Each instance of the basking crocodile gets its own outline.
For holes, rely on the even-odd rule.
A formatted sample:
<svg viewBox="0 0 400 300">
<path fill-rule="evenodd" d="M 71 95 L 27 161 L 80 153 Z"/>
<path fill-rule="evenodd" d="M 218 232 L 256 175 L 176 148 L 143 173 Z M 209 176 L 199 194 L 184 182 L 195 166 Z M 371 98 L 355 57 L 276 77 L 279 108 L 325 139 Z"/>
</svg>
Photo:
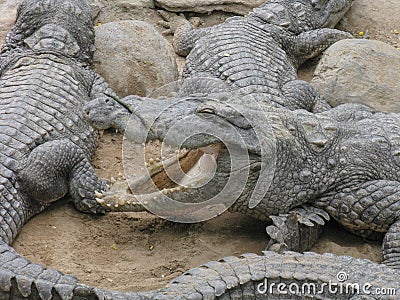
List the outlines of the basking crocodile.
<svg viewBox="0 0 400 300">
<path fill-rule="evenodd" d="M 165 12 L 160 12 L 166 21 L 162 22 L 164 26 L 169 28 L 168 32 L 174 33 L 174 48 L 178 54 L 187 56 L 186 62 L 183 74 L 183 80 L 190 78 L 206 78 L 223 80 L 233 87 L 241 89 L 243 93 L 250 94 L 259 101 L 277 106 L 293 109 L 321 110 L 330 106 L 321 99 L 310 84 L 297 78 L 297 68 L 307 60 L 317 56 L 332 44 L 341 39 L 352 38 L 351 34 L 338 30 L 332 29 L 345 14 L 352 5 L 352 0 L 271 0 L 253 10 L 247 17 L 231 17 L 221 24 L 213 27 L 196 29 L 183 17 L 170 15 Z M 186 95 L 198 92 L 210 92 L 209 83 L 205 80 L 197 86 L 192 83 L 184 85 L 181 90 L 181 95 Z"/>
<path fill-rule="evenodd" d="M 383 243 L 383 262 L 391 267 L 400 268 L 400 163 L 400 119 L 400 115 L 375 112 L 365 106 L 354 104 L 343 105 L 319 114 L 315 114 L 302 110 L 293 111 L 268 107 L 251 106 L 244 96 L 233 98 L 231 92 L 222 97 L 220 92 L 215 95 L 193 95 L 180 102 L 173 98 L 160 100 L 150 99 L 145 100 L 132 96 L 123 99 L 136 114 L 131 115 L 129 110 L 115 102 L 104 103 L 100 100 L 95 100 L 86 105 L 86 109 L 89 117 L 95 120 L 97 124 L 119 125 L 122 130 L 130 118 L 126 133 L 132 139 L 142 143 L 143 132 L 148 131 L 146 140 L 159 139 L 171 145 L 191 149 L 203 149 L 203 157 L 212 154 L 214 158 L 198 162 L 210 165 L 216 169 L 215 173 L 204 173 L 203 184 L 198 185 L 195 177 L 177 187 L 140 196 L 141 203 L 147 202 L 146 208 L 151 209 L 159 205 L 169 208 L 164 195 L 180 203 L 202 203 L 220 193 L 238 168 L 232 167 L 235 159 L 241 161 L 240 172 L 248 171 L 245 185 L 224 193 L 226 199 L 236 199 L 229 209 L 263 220 L 273 219 L 274 225 L 266 228 L 275 243 L 274 247 L 284 246 L 292 250 L 303 251 L 309 249 L 318 237 L 319 226 L 324 225 L 324 219 L 328 219 L 327 213 L 349 230 L 366 238 L 374 238 L 385 235 Z M 110 210 L 136 211 L 140 209 L 135 195 L 118 193 L 107 193 L 99 202 Z M 260 180 L 264 180 L 267 173 L 262 173 L 262 163 L 274 168 L 270 182 L 265 183 L 263 192 L 257 202 L 251 203 L 252 196 Z M 248 159 L 244 155 L 231 160 L 231 149 L 235 148 L 247 147 Z M 268 124 L 269 135 L 260 135 L 259 125 Z M 114 196 L 122 200 L 123 207 L 115 207 Z M 274 165 L 268 165 L 268 160 L 273 160 Z M 214 151 L 206 151 L 207 147 Z"/>
<path fill-rule="evenodd" d="M 94 48 L 94 32 L 91 19 L 91 11 L 85 0 L 26 0 L 19 6 L 17 22 L 8 34 L 0 55 L 0 245 L 1 252 L 0 265 L 0 298 L 20 299 L 20 295 L 32 294 L 34 299 L 48 299 L 54 287 L 61 296 L 67 298 L 71 290 L 68 285 L 75 284 L 75 279 L 30 263 L 15 253 L 9 245 L 13 242 L 24 223 L 47 207 L 52 202 L 68 194 L 72 197 L 75 205 L 81 211 L 91 213 L 102 213 L 103 209 L 95 200 L 94 191 L 107 188 L 105 183 L 96 176 L 89 160 L 95 149 L 98 136 L 97 132 L 82 116 L 83 105 L 90 100 L 98 98 L 106 98 L 108 93 L 112 96 L 112 92 L 102 78 L 90 69 Z M 36 281 L 35 288 L 30 289 L 32 281 Z"/>
<path fill-rule="evenodd" d="M 78 283 L 76 278 L 64 275 L 56 271 L 46 269 L 42 266 L 33 264 L 20 257 L 11 249 L 0 247 L 2 260 L 7 258 L 31 267 L 21 268 L 18 275 L 12 275 L 6 270 L 0 270 L 0 299 L 60 299 L 64 300 L 77 299 L 121 300 L 172 299 L 272 299 L 349 299 L 354 300 L 369 299 L 395 299 L 400 292 L 400 285 L 398 281 L 399 271 L 369 261 L 346 256 L 336 256 L 332 254 L 321 255 L 313 253 L 302 254 L 291 252 L 280 254 L 268 251 L 262 256 L 251 254 L 246 254 L 239 257 L 229 257 L 216 261 L 209 262 L 198 268 L 192 269 L 173 280 L 168 287 L 152 291 L 135 293 L 111 291 L 104 290 L 84 285 Z M 32 281 L 30 276 L 39 272 L 43 275 Z"/>
</svg>

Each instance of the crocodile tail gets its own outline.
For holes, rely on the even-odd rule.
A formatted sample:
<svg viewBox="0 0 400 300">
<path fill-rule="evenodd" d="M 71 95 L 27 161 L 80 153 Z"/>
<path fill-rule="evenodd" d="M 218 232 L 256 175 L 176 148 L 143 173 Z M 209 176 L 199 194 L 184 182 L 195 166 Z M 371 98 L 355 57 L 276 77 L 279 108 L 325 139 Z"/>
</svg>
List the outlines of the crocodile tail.
<svg viewBox="0 0 400 300">
<path fill-rule="evenodd" d="M 239 257 L 228 257 L 220 260 L 207 263 L 199 268 L 193 269 L 178 277 L 171 283 L 168 289 L 164 292 L 166 296 L 156 299 L 217 299 L 226 297 L 232 299 L 348 299 L 363 292 L 362 288 L 368 288 L 365 293 L 371 292 L 371 296 L 363 299 L 397 299 L 400 292 L 400 283 L 397 278 L 400 273 L 396 270 L 387 267 L 364 259 L 358 259 L 347 256 L 338 256 L 331 254 L 326 254 L 286 252 L 282 254 L 266 251 L 263 256 L 252 254 L 246 254 Z M 328 288 L 330 283 L 337 284 L 338 289 L 342 283 L 343 287 L 338 296 L 334 289 L 330 292 Z M 380 290 L 391 291 L 383 297 L 373 293 Z M 277 289 L 280 283 L 282 288 L 281 294 Z M 361 289 L 357 292 L 357 286 Z M 299 293 L 295 295 L 297 288 Z"/>
<path fill-rule="evenodd" d="M 330 254 L 321 255 L 313 253 L 302 254 L 291 252 L 280 254 L 273 252 L 265 252 L 263 256 L 252 254 L 246 254 L 239 257 L 228 257 L 220 260 L 207 263 L 200 267 L 188 271 L 174 280 L 167 288 L 143 293 L 128 293 L 103 290 L 80 284 L 76 277 L 61 273 L 30 262 L 19 255 L 7 244 L 1 242 L 0 247 L 1 258 L 0 263 L 0 299 L 60 299 L 64 300 L 75 299 L 99 299 L 103 300 L 112 299 L 118 300 L 129 299 L 213 299 L 226 296 L 236 299 L 281 299 L 276 289 L 279 284 L 284 284 L 285 299 L 303 299 L 297 295 L 291 295 L 288 291 L 291 284 L 295 284 L 300 293 L 305 293 L 303 287 L 307 288 L 306 294 L 301 295 L 306 298 L 312 295 L 314 299 L 347 299 L 359 293 L 353 288 L 341 290 L 341 295 L 329 294 L 328 283 L 341 283 L 358 284 L 360 288 L 369 287 L 371 293 L 379 289 L 391 290 L 391 294 L 381 298 L 373 293 L 369 299 L 396 299 L 395 295 L 400 293 L 400 284 L 397 279 L 400 273 L 396 270 L 365 260 Z M 322 289 L 324 283 L 327 289 Z"/>
<path fill-rule="evenodd" d="M 4 242 L 0 242 L 0 299 L 36 299 L 44 300 L 57 299 L 61 300 L 82 299 L 98 299 L 102 300 L 111 299 L 144 299 L 144 297 L 134 293 L 127 293 L 107 291 L 85 285 L 79 283 L 77 277 L 70 275 L 66 275 L 56 270 L 49 269 L 42 265 L 32 263 L 20 255 L 11 247 Z"/>
</svg>

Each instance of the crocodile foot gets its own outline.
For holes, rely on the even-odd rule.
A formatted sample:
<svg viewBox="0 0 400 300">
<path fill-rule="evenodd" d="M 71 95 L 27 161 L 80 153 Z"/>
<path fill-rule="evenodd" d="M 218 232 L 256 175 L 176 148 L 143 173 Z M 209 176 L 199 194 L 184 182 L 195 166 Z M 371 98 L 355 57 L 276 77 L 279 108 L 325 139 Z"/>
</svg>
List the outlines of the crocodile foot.
<svg viewBox="0 0 400 300">
<path fill-rule="evenodd" d="M 92 191 L 82 189 L 82 188 L 78 189 L 78 192 L 80 197 L 77 197 L 74 201 L 75 208 L 82 212 L 86 213 L 97 214 L 104 214 L 106 210 L 103 206 L 98 203 L 96 195 L 102 195 L 109 188 L 108 183 L 106 180 L 99 180 L 99 185 L 98 190 L 96 190 L 94 196 Z"/>
<path fill-rule="evenodd" d="M 323 210 L 310 206 L 302 206 L 291 211 L 290 213 L 277 216 L 270 216 L 274 224 L 267 227 L 266 230 L 271 239 L 270 240 L 266 250 L 273 250 L 271 251 L 281 252 L 289 250 L 294 251 L 301 252 L 309 250 L 314 245 L 318 238 L 326 221 L 330 219 L 329 215 Z"/>
</svg>

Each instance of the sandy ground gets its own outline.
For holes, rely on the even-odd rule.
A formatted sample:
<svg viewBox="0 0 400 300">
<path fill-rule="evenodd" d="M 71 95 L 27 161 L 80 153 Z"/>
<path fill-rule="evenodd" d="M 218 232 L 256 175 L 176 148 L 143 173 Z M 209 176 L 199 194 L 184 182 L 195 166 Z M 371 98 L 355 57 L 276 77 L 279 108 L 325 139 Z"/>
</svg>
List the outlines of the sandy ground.
<svg viewBox="0 0 400 300">
<path fill-rule="evenodd" d="M 81 214 L 75 210 L 73 206 L 65 201 L 61 201 L 27 223 L 14 244 L 16 250 L 34 262 L 78 276 L 82 282 L 104 288 L 115 289 L 126 291 L 142 291 L 161 287 L 186 270 L 208 261 L 231 255 L 239 255 L 246 252 L 261 253 L 267 243 L 264 223 L 238 214 L 226 213 L 215 219 L 200 224 L 184 225 L 165 221 L 146 213 L 111 213 L 99 217 Z M 359 238 L 346 232 L 334 223 L 329 223 L 322 237 L 312 250 L 320 253 L 329 252 L 380 261 L 380 242 L 366 242 Z M 103 137 L 93 163 L 99 176 L 109 179 L 113 176 L 117 178 L 122 176 L 121 155 L 121 136 L 107 132 Z M 378 33 L 372 36 L 398 47 L 398 38 L 390 33 L 391 28 L 387 28 L 382 34 Z M 317 61 L 311 61 L 299 73 L 301 78 L 310 80 Z M 215 14 L 204 18 L 204 26 L 220 22 L 227 16 Z M 152 14 L 147 14 L 143 19 L 156 22 Z M 356 33 L 364 28 L 353 26 L 352 32 Z M 178 58 L 178 63 L 181 69 L 185 59 Z M 107 21 L 105 15 L 101 21 Z M 394 24 L 398 19 L 392 19 Z"/>
</svg>

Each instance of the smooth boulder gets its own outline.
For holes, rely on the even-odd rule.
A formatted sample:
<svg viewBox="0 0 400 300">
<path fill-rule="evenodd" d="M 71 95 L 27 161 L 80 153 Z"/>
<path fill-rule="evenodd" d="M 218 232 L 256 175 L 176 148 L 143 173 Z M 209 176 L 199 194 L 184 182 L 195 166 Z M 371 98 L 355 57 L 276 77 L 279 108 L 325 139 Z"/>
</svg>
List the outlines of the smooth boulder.
<svg viewBox="0 0 400 300">
<path fill-rule="evenodd" d="M 369 106 L 377 110 L 387 112 L 400 112 L 400 52 L 398 49 L 379 41 L 355 39 L 353 40 L 344 40 L 334 44 L 326 51 L 318 65 L 313 78 L 312 83 L 331 105 L 334 106 L 345 103 L 361 103 Z"/>
<path fill-rule="evenodd" d="M 144 96 L 149 94 L 158 88 L 178 79 L 178 72 L 174 52 L 168 41 L 149 24 L 141 21 L 120 21 L 103 24 L 105 25 L 95 27 L 96 37 L 96 50 L 94 58 L 94 67 L 97 72 L 104 77 L 109 84 L 120 97 L 133 94 Z"/>
</svg>

